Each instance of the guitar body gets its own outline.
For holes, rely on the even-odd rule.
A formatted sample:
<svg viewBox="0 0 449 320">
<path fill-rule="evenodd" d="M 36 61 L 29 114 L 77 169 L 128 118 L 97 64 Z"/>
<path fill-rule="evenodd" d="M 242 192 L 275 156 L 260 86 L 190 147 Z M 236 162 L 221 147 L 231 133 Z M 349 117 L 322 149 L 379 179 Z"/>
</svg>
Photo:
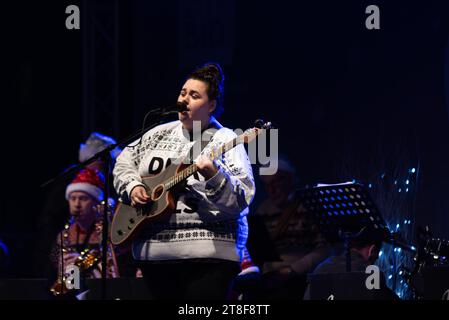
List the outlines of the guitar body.
<svg viewBox="0 0 449 320">
<path fill-rule="evenodd" d="M 174 195 L 171 190 L 166 190 L 164 183 L 169 178 L 174 176 L 186 166 L 184 164 L 176 165 L 172 164 L 159 174 L 154 176 L 149 176 L 142 178 L 142 183 L 146 185 L 147 189 L 147 193 L 151 200 L 148 204 L 134 208 L 132 206 L 121 203 L 118 205 L 111 224 L 111 242 L 115 245 L 125 246 L 131 243 L 136 235 L 150 223 L 156 220 L 167 216 L 174 211 L 176 205 Z"/>
</svg>

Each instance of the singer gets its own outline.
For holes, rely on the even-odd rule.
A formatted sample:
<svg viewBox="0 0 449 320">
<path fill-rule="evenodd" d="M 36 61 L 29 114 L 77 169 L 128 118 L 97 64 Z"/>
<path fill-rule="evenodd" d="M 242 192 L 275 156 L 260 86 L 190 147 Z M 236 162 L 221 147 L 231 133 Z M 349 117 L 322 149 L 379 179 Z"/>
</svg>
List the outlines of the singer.
<svg viewBox="0 0 449 320">
<path fill-rule="evenodd" d="M 248 157 L 243 146 L 239 145 L 225 154 L 217 160 L 212 161 L 205 155 L 215 148 L 231 140 L 236 136 L 233 131 L 222 126 L 216 119 L 223 111 L 224 75 L 220 66 L 215 63 L 208 63 L 193 71 L 187 78 L 180 91 L 178 98 L 179 120 L 160 125 L 144 134 L 140 143 L 137 141 L 123 151 L 118 158 L 113 171 L 114 177 L 114 185 L 122 201 L 136 207 L 142 206 L 151 201 L 141 177 L 151 175 L 158 175 L 175 160 L 193 162 L 198 166 L 199 172 L 189 177 L 176 194 L 175 204 L 177 209 L 169 215 L 157 220 L 139 234 L 133 245 L 133 257 L 141 268 L 143 276 L 154 299 L 227 299 L 231 282 L 240 271 L 240 265 L 248 233 L 246 216 L 255 193 L 254 179 Z M 202 152 L 195 154 L 195 149 Z"/>
</svg>

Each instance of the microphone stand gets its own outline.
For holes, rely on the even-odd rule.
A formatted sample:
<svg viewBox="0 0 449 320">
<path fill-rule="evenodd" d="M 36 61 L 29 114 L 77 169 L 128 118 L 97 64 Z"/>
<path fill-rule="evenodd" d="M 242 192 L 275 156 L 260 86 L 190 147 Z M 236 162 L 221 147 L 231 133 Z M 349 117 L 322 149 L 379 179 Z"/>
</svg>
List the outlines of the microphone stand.
<svg viewBox="0 0 449 320">
<path fill-rule="evenodd" d="M 141 137 L 148 131 L 161 124 L 164 116 L 171 114 L 177 113 L 179 112 L 172 109 L 174 108 L 157 108 L 147 113 L 147 116 L 157 115 L 159 120 L 158 122 L 151 125 L 138 131 L 115 144 L 110 145 L 87 160 L 71 167 L 59 175 L 42 184 L 41 187 L 42 188 L 56 181 L 81 170 L 90 164 L 98 160 L 101 160 L 103 164 L 102 169 L 105 180 L 104 188 L 103 192 L 105 201 L 104 202 L 103 224 L 102 233 L 102 260 L 101 264 L 102 268 L 101 272 L 102 276 L 101 294 L 102 300 L 106 300 L 106 286 L 107 264 L 107 259 L 109 224 L 108 214 L 109 210 L 109 174 L 112 163 L 111 151 L 120 146 L 128 147 L 129 144 Z"/>
</svg>

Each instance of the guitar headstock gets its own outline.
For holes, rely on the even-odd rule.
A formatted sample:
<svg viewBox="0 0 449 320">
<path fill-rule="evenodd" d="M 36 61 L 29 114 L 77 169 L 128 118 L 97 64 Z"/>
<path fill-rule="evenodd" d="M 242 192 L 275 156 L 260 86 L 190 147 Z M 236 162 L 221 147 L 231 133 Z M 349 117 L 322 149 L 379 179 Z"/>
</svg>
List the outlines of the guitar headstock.
<svg viewBox="0 0 449 320">
<path fill-rule="evenodd" d="M 266 129 L 266 130 L 274 128 L 271 122 L 265 122 L 265 121 L 261 119 L 257 119 L 254 124 L 255 128 L 262 129 Z"/>
<path fill-rule="evenodd" d="M 243 137 L 245 143 L 248 143 L 254 139 L 264 130 L 274 129 L 273 128 L 273 126 L 271 122 L 266 122 L 261 119 L 259 119 L 255 121 L 255 123 L 254 128 L 249 129 L 244 132 Z"/>
</svg>

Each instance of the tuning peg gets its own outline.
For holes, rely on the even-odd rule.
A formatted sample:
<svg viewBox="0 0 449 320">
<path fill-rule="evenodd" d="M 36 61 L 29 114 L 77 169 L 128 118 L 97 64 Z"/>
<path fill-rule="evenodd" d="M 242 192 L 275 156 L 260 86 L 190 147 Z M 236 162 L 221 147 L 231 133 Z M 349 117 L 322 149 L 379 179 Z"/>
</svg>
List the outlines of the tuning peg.
<svg viewBox="0 0 449 320">
<path fill-rule="evenodd" d="M 266 130 L 270 129 L 273 129 L 273 126 L 271 122 L 267 122 L 267 123 L 263 125 L 263 129 L 268 129 Z"/>
<path fill-rule="evenodd" d="M 255 127 L 261 129 L 272 129 L 274 128 L 271 122 L 265 122 L 264 120 L 260 119 L 259 119 L 255 121 Z"/>
</svg>

